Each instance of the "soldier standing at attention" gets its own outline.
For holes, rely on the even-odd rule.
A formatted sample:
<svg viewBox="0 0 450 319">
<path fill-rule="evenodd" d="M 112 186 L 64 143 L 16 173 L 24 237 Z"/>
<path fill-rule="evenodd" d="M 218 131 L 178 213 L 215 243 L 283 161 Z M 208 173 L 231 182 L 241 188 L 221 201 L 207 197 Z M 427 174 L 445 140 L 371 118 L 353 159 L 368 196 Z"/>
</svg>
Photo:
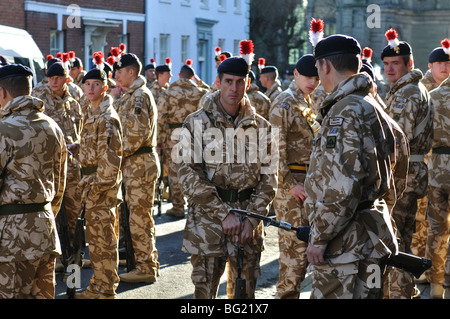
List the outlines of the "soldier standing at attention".
<svg viewBox="0 0 450 319">
<path fill-rule="evenodd" d="M 86 230 L 86 239 L 89 249 L 89 254 L 94 274 L 90 280 L 90 284 L 84 292 L 75 294 L 75 299 L 110 299 L 115 297 L 115 291 L 119 283 L 118 268 L 118 207 L 121 202 L 121 191 L 122 173 L 120 169 L 122 158 L 122 133 L 121 124 L 117 113 L 113 107 L 113 98 L 106 94 L 107 88 L 107 73 L 103 69 L 103 52 L 94 52 L 95 67 L 86 74 L 82 81 L 86 96 L 89 100 L 86 111 L 83 129 L 81 133 L 80 143 L 68 146 L 73 153 L 77 155 L 81 165 L 82 177 L 79 186 L 82 204 L 85 208 Z"/>
<path fill-rule="evenodd" d="M 311 109 L 311 101 L 309 96 L 319 84 L 319 80 L 314 57 L 310 55 L 306 55 L 299 59 L 294 70 L 294 80 L 286 91 L 282 92 L 274 101 L 269 121 L 273 127 L 279 128 L 279 153 L 278 186 L 274 204 L 277 220 L 284 221 L 297 226 L 305 226 L 309 224 L 303 204 L 306 196 L 303 184 L 308 170 L 313 139 L 320 127 L 319 123 L 315 121 L 315 115 Z M 279 279 L 277 283 L 277 291 L 276 298 L 289 298 L 298 299 L 300 295 L 300 284 L 304 279 L 307 267 L 306 248 L 307 244 L 298 240 L 295 233 L 280 229 L 278 233 L 280 253 L 279 262 Z"/>
<path fill-rule="evenodd" d="M 245 94 L 250 66 L 253 59 L 253 43 L 249 41 L 241 41 L 241 57 L 231 57 L 222 62 L 218 67 L 219 90 L 208 96 L 200 110 L 186 117 L 180 139 L 183 148 L 196 152 L 181 160 L 178 175 L 188 201 L 188 213 L 183 238 L 183 251 L 191 254 L 191 262 L 193 269 L 191 277 L 195 287 L 194 299 L 210 299 L 216 297 L 220 279 L 228 262 L 227 294 L 229 299 L 233 297 L 235 288 L 235 280 L 238 276 L 236 255 L 239 241 L 244 250 L 242 276 L 246 281 L 247 298 L 254 298 L 257 278 L 260 274 L 260 258 L 263 245 L 263 224 L 257 220 L 243 219 L 230 212 L 230 208 L 241 208 L 263 215 L 268 215 L 268 206 L 275 196 L 277 163 L 268 162 L 259 158 L 250 163 L 248 159 L 240 162 L 237 157 L 245 156 L 240 151 L 234 154 L 224 153 L 225 147 L 226 131 L 258 134 L 257 130 L 265 130 L 269 133 L 258 141 L 266 146 L 269 154 L 274 151 L 269 123 L 256 113 Z M 208 132 L 221 132 L 224 139 L 207 137 Z M 205 134 L 203 141 L 198 145 L 197 136 Z M 213 155 L 207 153 L 211 148 L 220 151 Z M 242 148 L 249 150 L 248 138 Z M 236 139 L 231 134 L 232 145 L 236 146 Z"/>
<path fill-rule="evenodd" d="M 158 114 L 155 102 L 150 91 L 146 86 L 146 79 L 141 75 L 142 65 L 137 56 L 131 53 L 127 53 L 119 56 L 114 66 L 116 82 L 120 86 L 112 91 L 112 95 L 118 96 L 114 102 L 114 107 L 119 115 L 123 132 L 123 160 L 122 168 L 125 191 L 125 200 L 128 206 L 130 214 L 129 222 L 135 255 L 136 269 L 120 275 L 120 280 L 126 282 L 136 282 L 153 283 L 159 275 L 159 267 L 153 213 L 155 186 L 160 173 L 159 159 L 156 150 L 157 118 Z"/>
<path fill-rule="evenodd" d="M 69 74 L 73 80 L 74 84 L 78 85 L 81 89 L 82 85 L 82 81 L 85 75 L 86 75 L 86 71 L 83 68 L 83 64 L 80 58 L 75 56 L 75 52 L 74 51 L 70 51 L 68 52 L 69 56 L 70 67 Z"/>
<path fill-rule="evenodd" d="M 155 60 L 156 59 L 152 58 L 150 63 L 149 64 L 145 66 L 144 71 L 145 77 L 147 81 L 147 86 L 150 90 L 152 88 L 155 81 L 156 81 L 155 64 Z"/>
<path fill-rule="evenodd" d="M 423 77 L 421 71 L 414 68 L 412 48 L 407 42 L 399 41 L 397 33 L 393 28 L 386 32 L 388 44 L 383 50 L 381 56 L 384 65 L 384 69 L 387 79 L 391 86 L 386 97 L 386 111 L 398 124 L 408 138 L 410 150 L 410 156 L 406 188 L 401 197 L 394 203 L 387 203 L 391 208 L 391 214 L 395 224 L 397 235 L 400 239 L 399 246 L 401 251 L 411 253 L 411 245 L 417 210 L 418 200 L 426 195 L 428 180 L 427 166 L 424 161 L 424 155 L 428 153 L 431 148 L 433 137 L 433 108 L 429 101 L 429 94 L 424 85 L 419 82 Z M 410 299 L 414 294 L 414 282 L 411 274 L 398 268 L 394 268 L 389 271 L 389 294 L 388 298 L 403 298 Z"/>
<path fill-rule="evenodd" d="M 172 159 L 172 150 L 179 140 L 179 134 L 183 123 L 187 116 L 199 109 L 199 100 L 209 91 L 199 87 L 193 80 L 195 72 L 192 66 L 192 60 L 188 59 L 185 64 L 182 66 L 178 75 L 179 79 L 171 84 L 161 95 L 157 106 L 159 111 L 158 116 L 158 126 L 162 130 L 158 132 L 164 154 L 165 162 L 168 168 L 168 180 L 171 192 L 171 200 L 173 207 L 167 210 L 166 214 L 172 216 L 181 218 L 185 216 L 184 207 L 184 199 L 183 190 L 178 179 L 178 164 Z"/>
<path fill-rule="evenodd" d="M 389 218 L 389 212 L 385 203 L 379 200 L 389 189 L 391 174 L 391 166 L 390 159 L 395 147 L 393 133 L 384 117 L 388 117 L 372 96 L 373 82 L 367 73 L 358 73 L 361 66 L 361 47 L 354 38 L 343 35 L 332 35 L 318 42 L 314 51 L 319 77 L 324 89 L 329 93 L 323 102 L 318 117 L 321 123 L 321 127 L 314 141 L 309 168 L 304 184 L 307 197 L 305 204 L 311 229 L 307 251 L 308 262 L 312 264 L 313 275 L 311 297 L 315 299 L 326 298 L 358 299 L 363 298 L 379 298 L 382 291 L 377 285 L 369 286 L 368 276 L 373 275 L 371 268 L 375 265 L 380 267 L 378 283 L 382 281 L 381 275 L 384 269 L 386 258 L 392 253 L 397 253 L 396 241 Z"/>
<path fill-rule="evenodd" d="M 272 103 L 278 95 L 282 92 L 281 88 L 281 84 L 279 80 L 279 76 L 278 69 L 274 66 L 265 66 L 265 67 L 261 69 L 260 74 L 260 80 L 259 78 L 261 84 L 266 90 L 265 95 L 269 97 L 269 99 L 270 99 Z"/>
<path fill-rule="evenodd" d="M 449 176 L 450 172 L 450 107 L 449 103 L 450 93 L 450 79 L 448 78 L 442 82 L 438 88 L 430 92 L 431 104 L 435 107 L 434 124 L 434 134 L 431 155 L 428 164 L 428 209 L 427 213 L 429 225 L 426 249 L 426 257 L 432 259 L 432 266 L 427 273 L 431 288 L 430 295 L 431 298 L 442 298 L 444 293 L 444 299 L 450 299 L 450 246 L 449 242 L 450 210 L 449 202 L 450 184 Z M 449 57 L 450 51 L 447 46 L 444 53 Z"/>
<path fill-rule="evenodd" d="M 428 69 L 423 78 L 421 82 L 426 88 L 429 92 L 437 87 L 449 76 L 450 72 L 450 58 L 445 52 L 450 46 L 450 42 L 447 38 L 441 41 L 441 47 L 438 47 L 432 50 L 428 58 Z"/>
<path fill-rule="evenodd" d="M 54 62 L 47 71 L 48 83 L 45 88 L 37 97 L 44 101 L 45 107 L 44 112 L 54 120 L 60 127 L 64 134 L 66 145 L 79 143 L 81 130 L 83 125 L 81 108 L 78 102 L 72 97 L 67 84 L 70 81 L 67 67 L 61 62 Z M 69 226 L 72 233 L 75 231 L 76 221 L 81 213 L 81 198 L 78 189 L 78 185 L 81 179 L 79 162 L 73 155 L 69 153 L 67 161 L 67 178 L 64 196 L 64 202 Z"/>
<path fill-rule="evenodd" d="M 44 105 L 42 101 L 30 96 L 33 72 L 28 67 L 15 64 L 0 67 L 0 168 L 1 172 L 0 211 L 0 228 L 2 232 L 0 240 L 0 299 L 53 299 L 55 295 L 55 257 L 61 253 L 55 219 L 60 207 L 65 185 L 67 151 L 63 133 L 55 121 L 43 113 Z"/>
<path fill-rule="evenodd" d="M 151 92 L 153 95 L 155 102 L 158 103 L 159 97 L 163 91 L 167 89 L 172 76 L 171 66 L 171 62 L 170 58 L 166 58 L 165 60 L 165 64 L 164 65 L 160 65 L 155 68 L 156 79 L 152 87 Z"/>
</svg>

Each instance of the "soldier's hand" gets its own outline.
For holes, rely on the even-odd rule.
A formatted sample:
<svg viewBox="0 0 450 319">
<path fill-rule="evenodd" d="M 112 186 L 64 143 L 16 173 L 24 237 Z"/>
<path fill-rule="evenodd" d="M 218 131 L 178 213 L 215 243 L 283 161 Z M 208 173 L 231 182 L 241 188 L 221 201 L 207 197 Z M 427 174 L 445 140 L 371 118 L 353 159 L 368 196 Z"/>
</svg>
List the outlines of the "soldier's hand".
<svg viewBox="0 0 450 319">
<path fill-rule="evenodd" d="M 246 218 L 243 222 L 243 227 L 241 235 L 241 243 L 243 244 L 252 240 L 253 238 L 253 227 L 249 220 L 247 219 Z M 239 236 L 234 236 L 237 237 Z M 238 237 L 237 240 L 239 239 Z"/>
<path fill-rule="evenodd" d="M 239 234 L 241 230 L 242 226 L 242 225 L 239 217 L 232 213 L 229 213 L 226 218 L 222 221 L 222 225 L 223 229 L 225 235 L 234 236 L 240 235 Z"/>
<path fill-rule="evenodd" d="M 319 265 L 323 263 L 324 263 L 324 249 L 311 245 L 313 244 L 308 244 L 307 250 L 306 250 L 308 262 L 314 265 Z"/>
<path fill-rule="evenodd" d="M 289 191 L 292 196 L 294 196 L 294 197 L 299 204 L 303 203 L 306 200 L 307 196 L 303 184 L 299 183 L 300 184 L 297 184 Z"/>
</svg>

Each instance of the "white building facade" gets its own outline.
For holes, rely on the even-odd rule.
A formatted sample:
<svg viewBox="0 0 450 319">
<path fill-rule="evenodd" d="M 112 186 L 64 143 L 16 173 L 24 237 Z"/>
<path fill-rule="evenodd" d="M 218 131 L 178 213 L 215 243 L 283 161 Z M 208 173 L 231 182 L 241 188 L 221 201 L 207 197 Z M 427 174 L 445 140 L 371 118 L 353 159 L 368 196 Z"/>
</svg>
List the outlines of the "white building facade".
<svg viewBox="0 0 450 319">
<path fill-rule="evenodd" d="M 187 59 L 192 59 L 194 68 L 201 79 L 210 85 L 216 76 L 215 59 L 215 49 L 218 45 L 224 51 L 228 51 L 235 55 L 239 55 L 239 42 L 249 38 L 249 0 L 146 0 L 145 17 L 145 65 L 154 57 L 157 65 L 165 64 L 165 57 L 170 57 L 172 62 L 173 81 L 178 78 L 178 72 Z"/>
</svg>

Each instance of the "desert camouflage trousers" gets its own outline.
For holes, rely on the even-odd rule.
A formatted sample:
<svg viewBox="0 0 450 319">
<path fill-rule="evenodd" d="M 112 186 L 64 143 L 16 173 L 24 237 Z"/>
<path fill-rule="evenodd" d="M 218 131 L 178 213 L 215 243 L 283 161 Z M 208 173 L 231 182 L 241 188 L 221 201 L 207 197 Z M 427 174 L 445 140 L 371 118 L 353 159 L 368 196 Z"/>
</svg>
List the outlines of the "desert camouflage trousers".
<svg viewBox="0 0 450 319">
<path fill-rule="evenodd" d="M 87 289 L 94 293 L 100 293 L 106 295 L 114 295 L 119 283 L 118 268 L 119 259 L 118 256 L 118 230 L 119 224 L 117 207 L 110 208 L 98 205 L 90 206 L 88 201 L 85 215 L 86 223 L 86 240 L 89 245 L 89 256 L 93 270 L 93 274 L 90 280 L 90 285 Z"/>
<path fill-rule="evenodd" d="M 55 287 L 56 283 L 55 278 L 55 259 L 56 255 L 50 254 L 46 254 L 40 258 L 33 260 L 27 260 L 19 262 L 0 262 L 0 299 L 54 299 L 55 295 Z"/>
<path fill-rule="evenodd" d="M 81 179 L 80 167 L 78 161 L 74 159 L 70 156 L 68 160 L 66 186 L 65 191 L 63 197 L 63 203 L 65 206 L 69 228 L 72 234 L 75 232 L 76 223 L 77 219 L 81 214 L 81 195 L 78 188 L 78 185 Z"/>
<path fill-rule="evenodd" d="M 279 279 L 276 285 L 277 292 L 275 298 L 280 299 L 298 299 L 300 296 L 300 286 L 305 277 L 308 264 L 306 253 L 307 244 L 298 239 L 295 232 L 279 229 L 278 232 L 280 257 L 279 255 Z M 302 204 L 299 204 L 287 189 L 279 188 L 273 203 L 277 220 L 287 222 L 296 227 L 301 226 L 305 226 L 308 224 L 305 210 Z"/>
<path fill-rule="evenodd" d="M 235 291 L 235 282 L 238 277 L 237 260 L 235 256 L 217 256 L 191 255 L 191 263 L 193 267 L 191 278 L 195 287 L 194 294 L 194 299 L 214 299 L 217 297 L 218 287 L 220 283 L 220 278 L 227 269 L 227 298 L 233 299 Z M 241 272 L 241 278 L 246 279 L 246 291 L 247 299 L 254 299 L 256 286 L 257 282 L 257 278 L 261 275 L 260 264 L 261 253 L 244 254 L 243 265 Z"/>
<path fill-rule="evenodd" d="M 311 299 L 379 299 L 382 295 L 382 275 L 385 262 L 377 259 L 366 259 L 346 264 L 336 264 L 312 265 L 312 280 Z M 372 270 L 375 264 L 381 271 L 377 273 Z"/>
<path fill-rule="evenodd" d="M 416 215 L 415 226 L 415 231 L 412 236 L 411 249 L 412 253 L 417 256 L 421 257 L 425 257 L 426 243 L 427 242 L 428 230 L 427 210 L 428 200 L 428 195 L 418 200 L 418 207 Z"/>
<path fill-rule="evenodd" d="M 441 284 L 444 282 L 444 272 L 446 277 L 444 285 L 450 288 L 450 271 L 449 252 L 448 254 L 449 246 L 450 207 L 449 190 L 429 186 L 428 191 L 428 197 L 429 201 L 428 214 L 429 228 L 428 233 L 426 257 L 432 260 L 432 266 L 427 272 L 429 282 Z"/>
</svg>

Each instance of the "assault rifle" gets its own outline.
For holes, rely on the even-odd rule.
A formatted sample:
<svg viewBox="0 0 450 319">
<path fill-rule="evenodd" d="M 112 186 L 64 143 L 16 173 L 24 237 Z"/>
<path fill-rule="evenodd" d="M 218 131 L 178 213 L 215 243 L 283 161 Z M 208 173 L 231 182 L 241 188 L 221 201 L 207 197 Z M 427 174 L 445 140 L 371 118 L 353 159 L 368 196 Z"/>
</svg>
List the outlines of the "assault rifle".
<svg viewBox="0 0 450 319">
<path fill-rule="evenodd" d="M 160 175 L 157 182 L 156 197 L 156 201 L 158 209 L 158 211 L 157 216 L 161 216 L 162 210 L 162 205 L 164 189 L 163 172 L 164 163 L 163 162 L 163 150 L 161 149 L 159 158 L 160 160 Z"/>
<path fill-rule="evenodd" d="M 70 229 L 68 223 L 67 213 L 65 205 L 65 201 L 63 200 L 59 211 L 57 215 L 56 219 L 58 226 L 58 230 L 61 247 L 62 253 L 62 261 L 64 268 L 64 272 L 68 265 L 68 261 L 71 256 L 73 251 L 72 246 L 70 240 Z"/>
<path fill-rule="evenodd" d="M 387 265 L 402 269 L 411 273 L 418 279 L 424 272 L 430 268 L 432 264 L 431 260 L 403 252 L 399 252 L 395 255 L 391 255 L 387 261 Z M 280 221 L 244 210 L 236 209 L 231 209 L 232 212 L 251 218 L 255 218 L 263 221 L 270 225 L 287 230 L 295 231 L 298 239 L 304 242 L 308 242 L 310 230 L 311 226 L 305 226 L 295 227 L 286 222 Z"/>
<path fill-rule="evenodd" d="M 84 255 L 83 247 L 85 247 L 85 206 L 84 204 L 80 217 L 77 218 L 74 236 L 73 241 L 73 249 L 71 257 L 67 261 L 68 265 L 77 265 L 81 270 L 82 266 L 82 262 Z M 75 295 L 76 288 L 73 281 L 71 287 L 67 286 L 67 297 L 70 299 L 74 299 Z M 75 269 L 72 269 L 72 273 L 76 271 Z"/>
<path fill-rule="evenodd" d="M 122 190 L 123 200 L 121 208 L 121 217 L 122 225 L 124 233 L 125 247 L 126 255 L 127 269 L 127 273 L 136 268 L 133 245 L 129 222 L 130 214 L 125 198 L 125 187 L 122 182 Z"/>
</svg>

